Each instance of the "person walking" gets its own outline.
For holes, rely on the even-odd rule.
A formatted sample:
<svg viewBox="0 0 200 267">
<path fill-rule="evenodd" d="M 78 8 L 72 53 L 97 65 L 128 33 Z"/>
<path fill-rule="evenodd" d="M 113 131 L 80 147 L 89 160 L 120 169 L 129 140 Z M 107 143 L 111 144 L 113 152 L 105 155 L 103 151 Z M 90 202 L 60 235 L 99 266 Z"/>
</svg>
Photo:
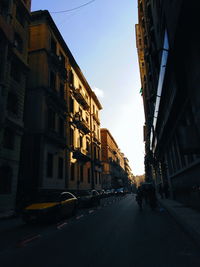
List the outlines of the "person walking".
<svg viewBox="0 0 200 267">
<path fill-rule="evenodd" d="M 141 187 L 138 187 L 137 191 L 136 200 L 141 211 L 143 208 L 143 192 Z"/>
<path fill-rule="evenodd" d="M 155 210 L 157 206 L 157 201 L 155 189 L 153 185 L 151 186 L 150 186 L 148 190 L 148 194 L 149 204 L 152 210 Z"/>
</svg>

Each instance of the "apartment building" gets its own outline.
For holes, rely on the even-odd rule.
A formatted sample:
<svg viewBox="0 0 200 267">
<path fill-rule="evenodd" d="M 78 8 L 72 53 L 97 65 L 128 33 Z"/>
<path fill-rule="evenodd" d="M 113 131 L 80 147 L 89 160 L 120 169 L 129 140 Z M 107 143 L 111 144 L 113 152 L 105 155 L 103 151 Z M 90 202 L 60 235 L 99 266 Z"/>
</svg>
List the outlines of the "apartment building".
<svg viewBox="0 0 200 267">
<path fill-rule="evenodd" d="M 26 85 L 27 75 L 29 70 L 27 58 L 28 52 L 28 28 L 30 20 L 30 12 L 31 0 L 20 0 L 16 1 L 6 0 L 1 0 L 0 3 L 0 210 L 4 211 L 12 210 L 15 208 L 16 196 L 18 183 L 20 162 L 21 142 L 24 131 L 24 123 L 23 119 L 24 115 L 24 102 L 26 90 Z"/>
<path fill-rule="evenodd" d="M 94 189 L 101 189 L 101 166 L 100 157 L 101 153 L 100 128 L 100 124 L 99 113 L 102 107 L 95 94 L 91 89 L 80 69 L 75 61 L 71 57 L 70 61 L 69 80 L 69 106 L 70 110 L 69 115 L 69 129 L 70 144 L 69 167 L 69 175 L 68 188 L 72 191 L 76 191 Z"/>
<path fill-rule="evenodd" d="M 120 150 L 115 140 L 107 128 L 101 128 L 101 139 L 102 163 L 103 167 L 102 178 L 102 185 L 103 189 L 117 188 L 124 187 L 125 185 L 126 177 L 125 168 L 124 155 Z"/>
<path fill-rule="evenodd" d="M 66 134 L 68 108 L 67 103 L 67 91 L 66 87 L 67 77 L 67 67 L 69 59 L 67 55 L 68 49 L 61 35 L 51 17 L 48 11 L 37 11 L 31 13 L 31 23 L 29 29 L 29 65 L 30 71 L 28 77 L 24 119 L 26 131 L 23 139 L 22 152 L 22 161 L 21 178 L 18 193 L 19 203 L 22 198 L 32 197 L 32 195 L 39 191 L 63 190 L 67 184 L 67 173 L 66 169 L 67 153 L 67 132 Z"/>
<path fill-rule="evenodd" d="M 199 50 L 200 40 L 198 34 L 198 4 L 196 0 L 191 3 L 185 0 L 177 1 L 148 1 L 138 0 L 139 23 L 136 27 L 136 33 L 139 60 L 145 113 L 145 138 L 146 148 L 145 165 L 146 175 L 155 180 L 156 184 L 162 183 L 169 186 L 172 197 L 194 207 L 199 206 L 199 189 L 200 181 L 199 177 L 200 169 L 200 112 L 199 74 Z M 142 63 L 144 66 L 144 71 L 141 70 Z"/>
<path fill-rule="evenodd" d="M 39 191 L 56 191 L 69 190 L 73 192 L 95 188 L 101 188 L 101 165 L 96 169 L 96 161 L 100 152 L 101 146 L 99 130 L 100 125 L 99 112 L 102 108 L 95 94 L 91 89 L 60 33 L 48 11 L 36 11 L 31 13 L 29 56 L 29 64 L 30 70 L 27 89 L 25 111 L 25 118 L 26 132 L 23 141 L 23 164 L 20 187 L 18 191 L 19 200 L 24 197 L 24 194 L 32 198 L 35 193 Z M 94 147 L 98 147 L 99 151 Z"/>
</svg>

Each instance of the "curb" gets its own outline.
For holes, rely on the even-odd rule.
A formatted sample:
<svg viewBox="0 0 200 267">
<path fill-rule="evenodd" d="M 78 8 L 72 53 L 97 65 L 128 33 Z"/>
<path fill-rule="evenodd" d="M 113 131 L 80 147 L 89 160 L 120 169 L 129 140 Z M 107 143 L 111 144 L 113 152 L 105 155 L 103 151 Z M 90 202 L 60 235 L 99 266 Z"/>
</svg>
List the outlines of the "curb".
<svg viewBox="0 0 200 267">
<path fill-rule="evenodd" d="M 193 223 L 187 223 L 188 217 L 185 216 L 185 218 L 176 212 L 176 209 L 172 208 L 174 207 L 171 207 L 159 199 L 158 202 L 159 200 L 160 205 L 164 207 L 173 218 L 176 222 L 176 223 L 180 225 L 183 231 L 187 233 L 199 248 L 200 248 L 200 231 L 199 231 L 194 227 L 196 226 L 191 224 Z M 184 209 L 188 212 L 186 213 L 193 215 L 192 217 L 200 217 L 200 214 L 199 214 L 191 209 L 184 207 L 181 203 L 177 203 L 179 208 Z M 200 220 L 197 219 L 196 224 L 200 225 Z"/>
</svg>

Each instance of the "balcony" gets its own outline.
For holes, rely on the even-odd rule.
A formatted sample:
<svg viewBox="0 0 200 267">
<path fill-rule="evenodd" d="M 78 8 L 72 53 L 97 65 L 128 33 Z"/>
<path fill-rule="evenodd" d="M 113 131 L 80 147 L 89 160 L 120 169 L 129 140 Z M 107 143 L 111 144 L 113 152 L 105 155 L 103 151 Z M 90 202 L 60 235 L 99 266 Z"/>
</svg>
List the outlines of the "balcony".
<svg viewBox="0 0 200 267">
<path fill-rule="evenodd" d="M 4 35 L 5 35 L 8 40 L 8 41 L 12 42 L 13 40 L 13 32 L 11 24 L 9 24 L 7 23 L 2 15 L 0 15 L 0 26 L 1 32 L 2 30 Z"/>
<path fill-rule="evenodd" d="M 65 149 L 67 145 L 67 141 L 66 137 L 62 136 L 60 136 L 57 132 L 50 130 L 47 129 L 44 134 L 45 137 L 49 140 L 50 140 L 50 142 L 59 146 L 63 148 L 64 149 Z"/>
<path fill-rule="evenodd" d="M 91 156 L 90 155 L 87 151 L 82 148 L 76 148 L 73 152 L 73 158 L 83 162 L 87 162 L 91 160 Z"/>
<path fill-rule="evenodd" d="M 100 125 L 100 121 L 97 114 L 95 113 L 93 113 L 93 117 L 94 119 L 97 123 L 98 124 Z"/>
<path fill-rule="evenodd" d="M 101 142 L 97 136 L 95 132 L 93 132 L 93 140 L 99 144 L 101 144 Z"/>
<path fill-rule="evenodd" d="M 75 89 L 74 90 L 74 96 L 77 101 L 82 105 L 85 110 L 88 110 L 90 106 L 89 105 L 87 101 L 83 95 L 82 96 L 81 89 L 77 89 L 79 88 Z"/>
<path fill-rule="evenodd" d="M 80 113 L 76 113 L 74 117 L 73 123 L 74 121 L 74 123 L 77 127 L 79 129 L 85 133 L 86 134 L 90 133 L 90 129 L 88 124 L 87 123 L 79 114 Z"/>
<path fill-rule="evenodd" d="M 67 111 L 67 104 L 64 98 L 62 97 L 61 96 L 56 90 L 51 88 L 47 88 L 47 92 L 49 99 L 53 100 L 53 102 L 57 104 L 60 107 L 66 111 Z"/>
<path fill-rule="evenodd" d="M 65 81 L 66 79 L 67 81 L 67 72 L 65 66 L 65 64 L 62 59 L 61 56 L 59 56 L 52 52 L 49 53 L 50 57 L 50 62 L 52 65 L 57 67 L 59 73 Z"/>
</svg>

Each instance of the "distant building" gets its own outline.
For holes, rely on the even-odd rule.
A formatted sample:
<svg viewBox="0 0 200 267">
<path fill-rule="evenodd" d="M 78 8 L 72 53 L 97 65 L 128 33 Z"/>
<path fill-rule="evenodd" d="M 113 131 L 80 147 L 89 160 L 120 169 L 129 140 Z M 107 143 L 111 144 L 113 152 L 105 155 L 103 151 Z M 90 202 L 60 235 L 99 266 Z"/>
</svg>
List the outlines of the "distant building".
<svg viewBox="0 0 200 267">
<path fill-rule="evenodd" d="M 173 1 L 150 1 L 138 0 L 139 23 L 136 27 L 137 44 L 145 115 L 145 126 L 144 130 L 145 136 L 145 171 L 147 179 L 154 179 L 157 184 L 163 184 L 170 189 L 171 196 L 189 205 L 199 206 L 200 170 L 200 93 L 199 87 L 200 79 L 199 71 L 200 65 L 200 56 L 199 51 L 200 39 L 197 33 L 199 30 L 199 10 L 198 1 L 193 1 L 191 5 L 187 0 Z"/>
<path fill-rule="evenodd" d="M 27 58 L 28 52 L 28 28 L 30 20 L 30 10 L 31 0 L 20 0 L 16 1 L 6 0 L 1 0 L 0 3 L 0 210 L 10 210 L 15 208 L 16 196 L 18 182 L 20 161 L 21 145 L 21 141 L 24 131 L 24 102 L 26 90 L 26 81 L 29 70 Z"/>
<path fill-rule="evenodd" d="M 116 142 L 111 134 L 108 129 L 104 128 L 101 128 L 101 139 L 102 145 L 101 143 L 102 153 L 102 163 L 103 167 L 102 178 L 102 185 L 103 189 L 117 188 L 124 187 L 126 184 L 127 175 L 125 171 L 125 169 L 124 154 L 121 153 Z"/>
</svg>

